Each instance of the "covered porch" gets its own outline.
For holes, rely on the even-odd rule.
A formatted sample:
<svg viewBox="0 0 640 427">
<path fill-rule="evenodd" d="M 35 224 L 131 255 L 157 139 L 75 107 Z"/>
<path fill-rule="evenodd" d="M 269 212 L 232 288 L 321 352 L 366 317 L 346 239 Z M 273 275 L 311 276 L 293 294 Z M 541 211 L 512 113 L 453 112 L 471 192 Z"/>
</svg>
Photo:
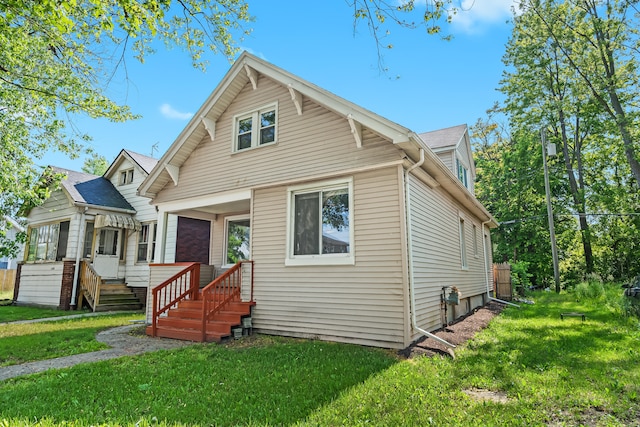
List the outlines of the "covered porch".
<svg viewBox="0 0 640 427">
<path fill-rule="evenodd" d="M 241 260 L 251 259 L 251 238 L 252 190 L 244 190 L 235 192 L 211 196 L 195 198 L 156 204 L 158 212 L 158 221 L 155 241 L 154 262 L 162 264 L 197 262 L 204 266 L 212 266 L 214 278 Z"/>
<path fill-rule="evenodd" d="M 154 263 L 150 264 L 150 278 L 147 305 L 147 335 L 204 342 L 221 340 L 241 331 L 250 330 L 253 301 L 253 264 L 251 260 L 251 191 L 247 190 L 219 195 L 157 204 L 158 218 L 155 246 Z"/>
</svg>

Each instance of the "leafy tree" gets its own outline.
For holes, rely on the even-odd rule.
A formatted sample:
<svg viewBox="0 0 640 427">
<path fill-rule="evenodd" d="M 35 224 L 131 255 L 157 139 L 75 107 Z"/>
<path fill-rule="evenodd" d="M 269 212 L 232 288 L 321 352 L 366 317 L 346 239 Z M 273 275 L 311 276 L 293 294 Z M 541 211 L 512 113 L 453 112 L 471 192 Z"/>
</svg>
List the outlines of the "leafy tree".
<svg viewBox="0 0 640 427">
<path fill-rule="evenodd" d="M 486 120 L 480 120 L 471 128 L 477 176 L 476 196 L 500 222 L 500 227 L 492 231 L 492 241 L 494 245 L 494 259 L 498 262 L 523 263 L 528 266 L 531 274 L 531 284 L 538 287 L 547 287 L 553 277 L 553 272 L 549 233 L 547 226 L 547 217 L 541 153 L 538 133 L 525 130 L 513 132 L 505 125 L 500 125 L 494 116 L 502 110 L 495 106 Z M 559 207 L 554 210 L 556 217 L 555 223 L 561 255 L 567 250 L 564 236 L 570 232 L 574 224 L 570 218 L 563 215 L 567 212 Z M 555 177 L 552 181 L 553 192 L 558 193 L 560 186 L 558 181 Z"/>
<path fill-rule="evenodd" d="M 637 155 L 638 145 L 634 133 L 639 124 L 638 110 L 637 106 L 640 99 L 640 83 L 637 76 L 640 35 L 637 30 L 640 25 L 640 16 L 637 9 L 637 1 L 619 0 L 572 0 L 560 2 L 556 0 L 526 0 L 520 3 L 524 15 L 535 15 L 565 60 L 565 64 L 573 70 L 590 91 L 594 99 L 615 124 L 623 145 L 626 159 L 636 184 L 640 188 L 640 162 Z"/>
<path fill-rule="evenodd" d="M 105 84 L 131 51 L 140 62 L 153 51 L 151 43 L 155 38 L 185 48 L 190 52 L 194 66 L 202 68 L 206 65 L 202 57 L 205 50 L 222 53 L 231 59 L 237 50 L 234 34 L 245 34 L 243 25 L 251 20 L 246 2 L 242 0 L 182 0 L 175 2 L 168 0 L 123 0 L 116 2 L 97 0 L 60 1 L 56 0 L 0 0 L 0 139 L 0 214 L 14 214 L 21 203 L 31 204 L 43 196 L 33 185 L 43 173 L 34 163 L 52 148 L 75 158 L 89 138 L 86 134 L 69 133 L 65 115 L 85 114 L 93 118 L 104 118 L 117 122 L 135 118 L 128 108 L 109 99 L 105 93 Z"/>
<path fill-rule="evenodd" d="M 82 171 L 86 173 L 101 176 L 106 172 L 109 166 L 109 163 L 105 157 L 92 151 L 90 158 L 85 159 L 84 163 L 82 167 Z"/>
<path fill-rule="evenodd" d="M 513 34 L 507 45 L 504 61 L 508 68 L 501 83 L 500 90 L 506 95 L 505 110 L 514 128 L 548 128 L 548 142 L 555 142 L 560 148 L 560 155 L 565 167 L 566 186 L 573 210 L 578 218 L 586 273 L 592 273 L 594 268 L 591 231 L 587 216 L 586 198 L 588 189 L 584 177 L 583 151 L 590 135 L 602 130 L 599 122 L 606 118 L 579 75 L 568 64 L 555 39 L 549 35 L 548 27 L 543 25 L 537 14 L 526 13 L 515 18 Z M 553 30 L 558 37 L 573 40 L 572 51 L 584 50 L 583 41 L 571 37 L 571 30 L 562 22 L 553 22 Z"/>
</svg>

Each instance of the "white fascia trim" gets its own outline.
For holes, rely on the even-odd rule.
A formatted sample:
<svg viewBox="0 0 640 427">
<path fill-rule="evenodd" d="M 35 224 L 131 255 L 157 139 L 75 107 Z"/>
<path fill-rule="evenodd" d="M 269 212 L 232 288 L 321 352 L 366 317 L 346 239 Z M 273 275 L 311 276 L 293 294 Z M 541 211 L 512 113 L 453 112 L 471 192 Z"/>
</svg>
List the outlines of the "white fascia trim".
<svg viewBox="0 0 640 427">
<path fill-rule="evenodd" d="M 218 194 L 166 202 L 161 202 L 156 204 L 159 210 L 170 213 L 190 209 L 233 202 L 238 201 L 251 199 L 251 190 L 249 189 L 239 191 L 220 193 Z"/>
</svg>

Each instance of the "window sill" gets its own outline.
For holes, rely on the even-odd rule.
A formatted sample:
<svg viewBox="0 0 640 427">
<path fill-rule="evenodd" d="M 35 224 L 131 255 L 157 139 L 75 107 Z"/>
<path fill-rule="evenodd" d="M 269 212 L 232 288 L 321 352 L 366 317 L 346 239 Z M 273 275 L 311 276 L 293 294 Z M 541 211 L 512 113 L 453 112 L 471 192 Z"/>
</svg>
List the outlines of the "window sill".
<svg viewBox="0 0 640 427">
<path fill-rule="evenodd" d="M 322 266 L 337 265 L 355 265 L 355 257 L 351 255 L 349 256 L 309 256 L 290 258 L 285 258 L 285 266 L 311 266 L 318 265 Z"/>
<path fill-rule="evenodd" d="M 275 142 L 272 142 L 255 146 L 253 146 L 243 149 L 239 149 L 241 150 L 234 149 L 231 154 L 234 155 L 246 152 L 250 152 L 263 147 L 274 146 L 278 144 L 278 141 L 273 141 Z"/>
</svg>

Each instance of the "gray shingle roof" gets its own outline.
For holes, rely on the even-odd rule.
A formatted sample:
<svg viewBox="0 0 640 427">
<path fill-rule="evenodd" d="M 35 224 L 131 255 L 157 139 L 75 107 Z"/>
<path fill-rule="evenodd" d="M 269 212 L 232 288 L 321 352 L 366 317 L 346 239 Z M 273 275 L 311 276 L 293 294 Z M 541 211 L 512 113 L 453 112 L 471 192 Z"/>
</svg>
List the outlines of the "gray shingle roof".
<svg viewBox="0 0 640 427">
<path fill-rule="evenodd" d="M 62 180 L 61 185 L 68 193 L 75 203 L 80 203 L 97 206 L 135 211 L 135 210 L 109 180 L 103 177 L 93 175 L 57 167 L 50 167 L 54 172 L 59 173 L 66 174 L 67 178 Z"/>
<path fill-rule="evenodd" d="M 467 128 L 466 124 L 446 128 L 419 134 L 420 138 L 432 149 L 437 149 L 447 147 L 455 147 L 461 139 L 462 139 Z"/>
<path fill-rule="evenodd" d="M 128 150 L 125 149 L 124 151 L 129 154 L 129 155 L 147 174 L 155 167 L 159 160 L 157 159 Z"/>
</svg>

